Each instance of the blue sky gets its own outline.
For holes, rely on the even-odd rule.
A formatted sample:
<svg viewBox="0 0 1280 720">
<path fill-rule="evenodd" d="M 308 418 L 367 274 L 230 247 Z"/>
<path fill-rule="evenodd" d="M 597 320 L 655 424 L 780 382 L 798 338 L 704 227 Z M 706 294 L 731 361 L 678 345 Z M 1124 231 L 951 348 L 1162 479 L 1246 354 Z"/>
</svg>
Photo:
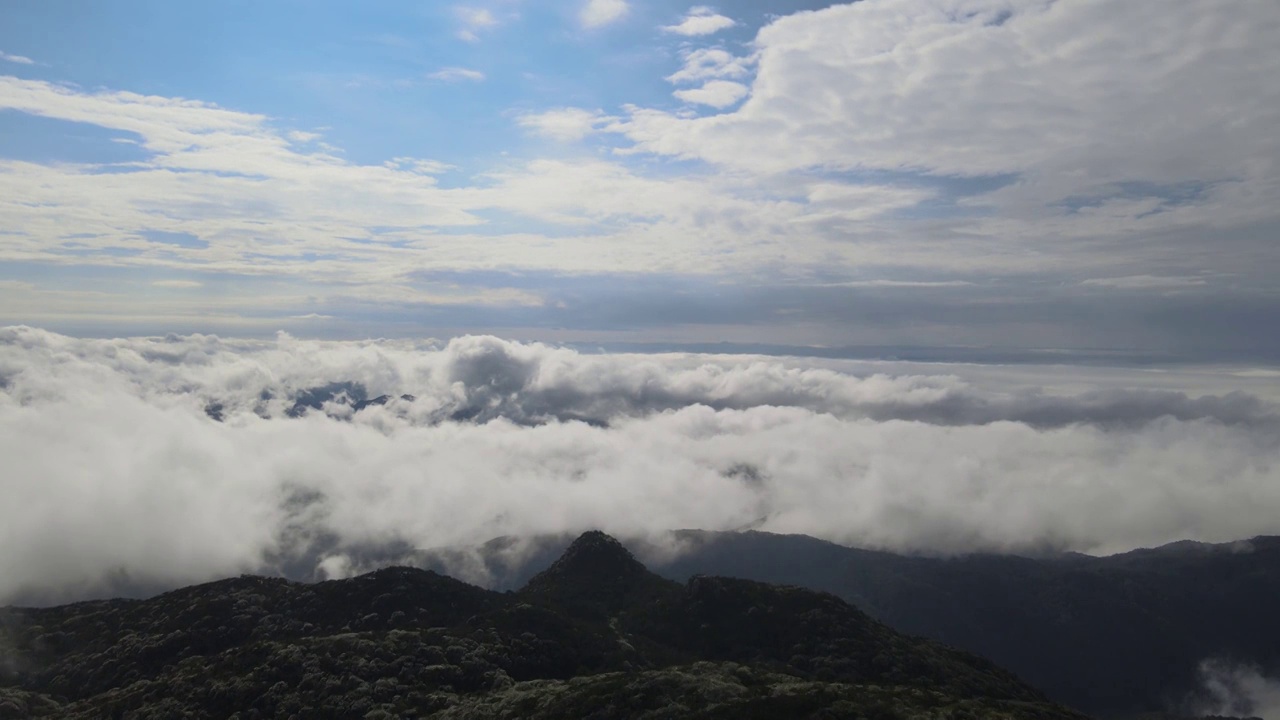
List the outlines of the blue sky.
<svg viewBox="0 0 1280 720">
<path fill-rule="evenodd" d="M 1124 354 L 1187 361 L 1275 362 L 1280 342 L 1268 329 L 1279 311 L 1280 93 L 1270 79 L 1280 8 L 1268 0 L 1172 1 L 1154 21 L 1129 3 L 1073 0 L 864 0 L 854 4 L 745 1 L 713 6 L 642 0 L 407 2 L 78 2 L 5 3 L 0 16 L 0 322 L 91 335 L 203 332 L 341 337 L 456 335 L 475 331 L 552 341 L 959 348 Z"/>
<path fill-rule="evenodd" d="M 281 127 L 320 129 L 350 162 L 376 164 L 397 156 L 431 157 L 467 170 L 484 170 L 504 154 L 533 155 L 541 149 L 511 121 L 520 112 L 544 109 L 548 101 L 575 106 L 613 109 L 626 103 L 679 107 L 663 77 L 679 68 L 678 49 L 692 38 L 659 29 L 678 22 L 690 6 L 679 2 L 631 4 L 620 18 L 595 28 L 582 28 L 581 8 L 571 3 L 537 3 L 508 0 L 470 5 L 441 2 L 283 2 L 176 3 L 127 2 L 105 7 L 73 2 L 28 3 L 6 8 L 0 39 L 11 54 L 40 56 L 40 65 L 14 68 L 27 76 L 97 88 L 121 89 L 148 95 L 189 98 L 268 115 Z M 760 4 L 705 44 L 742 48 L 765 19 L 765 5 Z M 58 133 L 37 140 L 53 154 L 62 143 Z M 483 79 L 448 73 L 451 69 L 483 74 Z M 38 138 L 39 128 L 22 128 Z"/>
</svg>

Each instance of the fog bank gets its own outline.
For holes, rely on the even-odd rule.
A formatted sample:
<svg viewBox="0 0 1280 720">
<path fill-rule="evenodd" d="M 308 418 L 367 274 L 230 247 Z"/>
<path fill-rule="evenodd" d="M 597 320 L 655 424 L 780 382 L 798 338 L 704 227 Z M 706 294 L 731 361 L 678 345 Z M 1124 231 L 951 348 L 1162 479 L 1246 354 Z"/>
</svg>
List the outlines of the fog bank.
<svg viewBox="0 0 1280 720">
<path fill-rule="evenodd" d="M 952 374 L 859 374 L 788 359 L 730 356 L 592 354 L 476 336 L 444 342 L 306 342 L 282 335 L 274 342 L 235 341 L 206 336 L 88 341 L 20 327 L 0 329 L 0 493 L 0 604 L 17 597 L 83 597 L 120 582 L 167 587 L 244 572 L 337 571 L 348 553 L 371 547 L 424 548 L 481 543 L 495 536 L 574 532 L 596 527 L 621 536 L 650 537 L 677 528 L 738 529 L 804 533 L 845 544 L 924 552 L 1065 550 L 1108 552 L 1184 539 L 1223 541 L 1280 531 L 1280 437 L 1276 405 L 1252 393 L 1197 394 L 1172 388 L 1064 393 L 1011 380 L 1008 390 Z"/>
</svg>

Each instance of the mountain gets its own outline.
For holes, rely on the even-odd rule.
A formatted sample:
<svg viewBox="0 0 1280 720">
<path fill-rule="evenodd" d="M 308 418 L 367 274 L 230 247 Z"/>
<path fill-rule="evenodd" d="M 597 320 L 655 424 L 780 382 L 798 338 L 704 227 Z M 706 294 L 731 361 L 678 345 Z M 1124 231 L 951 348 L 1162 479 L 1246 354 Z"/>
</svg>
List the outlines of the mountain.
<svg viewBox="0 0 1280 720">
<path fill-rule="evenodd" d="M 492 592 L 428 571 L 396 566 L 346 580 L 310 584 L 247 576 L 186 588 L 143 600 L 103 600 L 45 608 L 9 608 L 0 613 L 0 717 L 106 718 L 387 718 L 414 717 L 466 718 L 1034 718 L 1047 720 L 1083 717 L 1047 701 L 1042 694 L 988 661 L 930 641 L 901 635 L 830 594 L 739 579 L 698 576 L 681 585 L 651 573 L 613 538 L 591 532 L 572 542 L 561 558 L 517 592 Z"/>
<path fill-rule="evenodd" d="M 804 536 L 748 532 L 682 531 L 649 543 L 631 542 L 659 575 L 681 581 L 702 573 L 798 586 L 833 593 L 901 632 L 925 636 L 989 658 L 1045 691 L 1053 700 L 1105 717 L 1129 717 L 1183 706 L 1201 688 L 1200 667 L 1205 660 L 1219 658 L 1256 666 L 1272 677 L 1280 671 L 1280 538 L 1268 537 L 1223 544 L 1183 542 L 1106 557 L 1066 554 L 1032 557 L 978 554 L 947 558 L 910 556 L 846 547 Z M 552 536 L 523 542 L 520 553 L 511 552 L 515 539 L 496 540 L 476 551 L 486 575 L 497 588 L 518 585 L 547 564 L 572 538 Z M 463 554 L 455 549 L 453 558 L 437 553 L 418 553 L 413 563 L 439 567 Z"/>
</svg>

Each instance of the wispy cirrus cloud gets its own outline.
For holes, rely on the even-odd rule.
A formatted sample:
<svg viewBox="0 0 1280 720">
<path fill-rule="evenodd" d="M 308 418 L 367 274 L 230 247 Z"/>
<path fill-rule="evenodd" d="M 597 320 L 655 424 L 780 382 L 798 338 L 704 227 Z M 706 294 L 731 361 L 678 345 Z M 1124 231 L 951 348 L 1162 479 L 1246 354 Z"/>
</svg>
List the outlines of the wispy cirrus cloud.
<svg viewBox="0 0 1280 720">
<path fill-rule="evenodd" d="M 192 248 L 166 247 L 164 258 L 213 261 L 213 268 L 231 269 L 240 253 L 273 246 L 269 253 L 283 258 L 309 251 L 340 251 L 340 237 L 367 237 L 369 226 L 447 226 L 479 223 L 454 194 L 437 188 L 434 177 L 399 167 L 352 164 L 333 153 L 309 147 L 315 135 L 300 136 L 276 129 L 267 117 L 178 98 L 147 97 L 126 92 L 88 92 L 44 82 L 0 76 L 1 107 L 42 117 L 88 123 L 133 135 L 146 158 L 120 168 L 109 187 L 101 182 L 98 167 L 40 164 L 11 160 L 0 162 L 0 184 L 8 189 L 0 208 L 7 221 L 23 228 L 21 238 L 8 240 L 3 247 L 10 258 L 72 250 L 85 245 L 154 253 L 158 249 L 135 237 L 139 227 L 215 239 L 211 254 Z M 85 237 L 64 246 L 50 239 L 79 234 Z"/>
<path fill-rule="evenodd" d="M 1207 282 L 1206 278 L 1193 276 L 1170 276 L 1132 275 L 1130 276 L 1103 278 L 1092 278 L 1081 281 L 1082 285 L 1138 290 L 1147 289 L 1172 289 L 1205 286 Z"/>
<path fill-rule="evenodd" d="M 469 6 L 458 6 L 454 8 L 454 14 L 459 26 L 455 36 L 467 42 L 478 42 L 481 33 L 498 25 L 498 20 L 489 9 Z"/>
<path fill-rule="evenodd" d="M 25 56 L 12 54 L 0 51 L 0 61 L 8 62 L 17 64 L 28 65 L 36 64 L 34 60 Z"/>
<path fill-rule="evenodd" d="M 593 29 L 601 27 L 617 22 L 626 16 L 630 9 L 627 0 L 586 0 L 579 13 L 579 21 L 584 28 Z"/>
<path fill-rule="evenodd" d="M 486 76 L 484 72 L 470 68 L 460 67 L 447 67 L 428 74 L 428 78 L 446 82 L 457 82 L 461 81 L 480 82 L 485 80 Z"/>
</svg>

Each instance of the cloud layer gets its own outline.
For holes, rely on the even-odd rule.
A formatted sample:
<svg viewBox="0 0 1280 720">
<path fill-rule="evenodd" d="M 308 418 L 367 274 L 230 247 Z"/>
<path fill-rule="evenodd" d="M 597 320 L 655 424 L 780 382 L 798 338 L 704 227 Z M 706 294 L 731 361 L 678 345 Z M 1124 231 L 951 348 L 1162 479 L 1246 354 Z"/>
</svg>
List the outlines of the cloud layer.
<svg viewBox="0 0 1280 720">
<path fill-rule="evenodd" d="M 954 375 L 855 374 L 788 361 L 736 356 L 590 354 L 487 337 L 461 337 L 447 343 L 240 341 L 201 336 L 122 340 L 79 340 L 26 327 L 0 330 L 0 449 L 9 464 L 0 481 L 6 502 L 0 512 L 0 602 L 13 597 L 76 598 L 122 580 L 162 587 L 245 571 L 306 572 L 338 567 L 361 548 L 473 545 L 499 535 L 572 532 L 595 527 L 635 538 L 684 527 L 802 532 L 845 543 L 924 551 L 1067 549 L 1108 552 L 1184 538 L 1218 541 L 1280 531 L 1280 455 L 1275 404 L 1245 394 L 1200 396 L 1169 389 L 1083 394 L 969 381 Z"/>
</svg>

